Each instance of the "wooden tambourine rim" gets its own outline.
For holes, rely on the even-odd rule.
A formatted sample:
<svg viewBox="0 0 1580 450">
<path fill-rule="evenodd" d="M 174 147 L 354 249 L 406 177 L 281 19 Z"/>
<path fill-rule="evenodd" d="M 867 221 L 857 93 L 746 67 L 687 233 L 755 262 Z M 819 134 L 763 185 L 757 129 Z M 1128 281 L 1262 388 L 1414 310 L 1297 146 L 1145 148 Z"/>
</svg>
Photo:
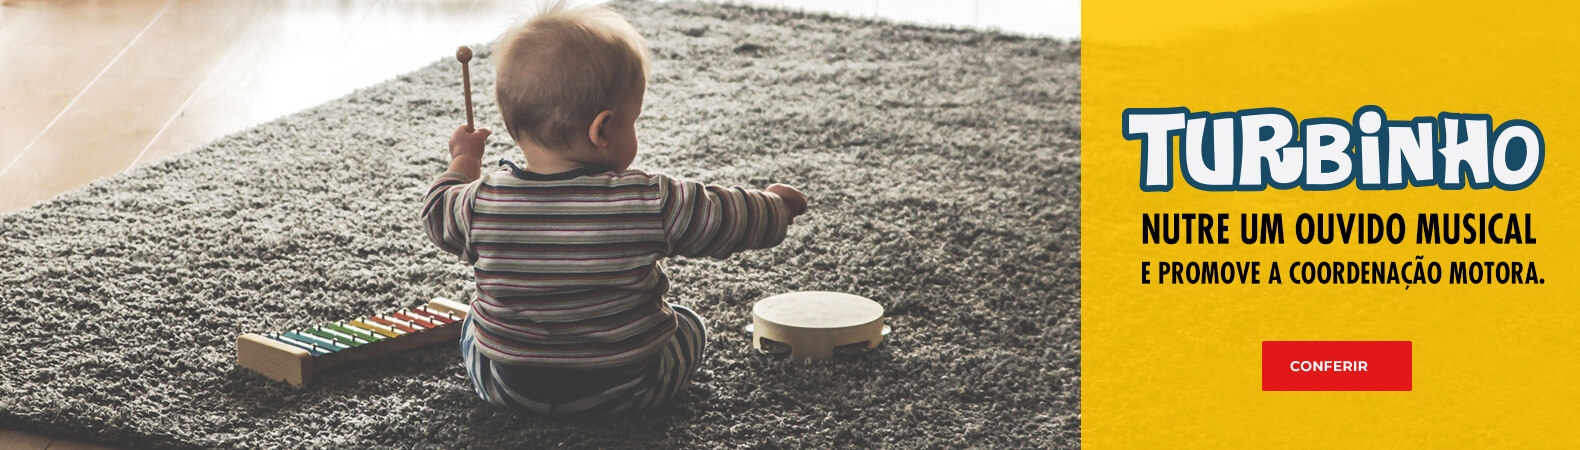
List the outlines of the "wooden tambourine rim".
<svg viewBox="0 0 1580 450">
<path fill-rule="evenodd" d="M 800 291 L 771 296 L 754 303 L 750 323 L 744 329 L 751 337 L 752 347 L 765 353 L 774 354 L 787 353 L 795 357 L 809 359 L 828 359 L 848 351 L 859 351 L 879 347 L 892 330 L 885 322 L 884 309 L 881 304 L 867 298 L 845 293 L 821 291 Z M 827 309 L 797 311 L 783 309 L 799 305 L 815 305 L 820 303 Z M 786 347 L 788 351 L 770 351 L 763 347 L 769 344 Z M 845 313 L 824 314 L 845 308 Z"/>
</svg>

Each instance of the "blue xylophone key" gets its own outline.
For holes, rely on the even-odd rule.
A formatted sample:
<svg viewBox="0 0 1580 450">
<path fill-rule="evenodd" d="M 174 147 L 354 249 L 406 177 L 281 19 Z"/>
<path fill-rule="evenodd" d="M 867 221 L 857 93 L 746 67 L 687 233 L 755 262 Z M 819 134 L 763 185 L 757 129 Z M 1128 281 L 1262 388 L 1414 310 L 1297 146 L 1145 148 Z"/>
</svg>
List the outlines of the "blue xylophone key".
<svg viewBox="0 0 1580 450">
<path fill-rule="evenodd" d="M 337 352 L 345 349 L 346 347 L 320 338 L 299 333 L 293 332 L 286 332 L 281 335 L 294 339 L 309 343 L 325 349 L 329 352 Z"/>
<path fill-rule="evenodd" d="M 310 344 L 301 342 L 290 338 L 279 335 L 270 334 L 268 337 L 275 340 L 304 350 L 309 352 L 311 356 L 317 357 L 327 353 L 320 349 L 316 348 Z"/>
</svg>

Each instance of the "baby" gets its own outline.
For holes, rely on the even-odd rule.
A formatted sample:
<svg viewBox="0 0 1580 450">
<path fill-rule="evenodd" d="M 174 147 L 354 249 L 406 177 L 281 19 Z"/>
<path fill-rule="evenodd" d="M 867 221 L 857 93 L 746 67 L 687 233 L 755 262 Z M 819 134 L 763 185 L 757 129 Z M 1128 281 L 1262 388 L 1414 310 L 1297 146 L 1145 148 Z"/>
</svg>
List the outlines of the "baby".
<svg viewBox="0 0 1580 450">
<path fill-rule="evenodd" d="M 690 309 L 664 301 L 670 282 L 656 262 L 673 255 L 725 257 L 742 250 L 767 248 L 781 243 L 792 218 L 805 212 L 807 200 L 798 190 L 778 183 L 762 191 L 703 184 L 628 168 L 637 154 L 636 121 L 641 112 L 649 65 L 645 42 L 619 14 L 600 7 L 569 8 L 559 1 L 503 34 L 495 49 L 497 102 L 510 136 L 522 150 L 525 165 L 503 161 L 500 170 L 480 176 L 480 163 L 489 129 L 458 128 L 450 139 L 450 168 L 432 182 L 421 214 L 429 239 L 472 265 L 478 292 L 460 340 L 464 364 L 479 396 L 494 405 L 554 416 L 591 417 L 650 408 L 675 398 L 688 384 L 704 356 L 707 329 L 703 319 Z"/>
</svg>

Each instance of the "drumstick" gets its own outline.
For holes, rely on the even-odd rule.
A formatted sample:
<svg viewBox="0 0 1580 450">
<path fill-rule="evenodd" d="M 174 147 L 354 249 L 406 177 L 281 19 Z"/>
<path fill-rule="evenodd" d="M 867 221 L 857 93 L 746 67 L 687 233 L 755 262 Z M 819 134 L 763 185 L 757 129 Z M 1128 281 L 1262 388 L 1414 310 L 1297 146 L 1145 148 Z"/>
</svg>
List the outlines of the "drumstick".
<svg viewBox="0 0 1580 450">
<path fill-rule="evenodd" d="M 472 52 L 470 48 L 464 45 L 459 47 L 456 53 L 456 58 L 462 65 L 464 92 L 467 120 L 467 126 L 468 130 L 476 131 L 473 124 L 473 116 L 469 72 L 469 62 L 472 57 Z"/>
</svg>

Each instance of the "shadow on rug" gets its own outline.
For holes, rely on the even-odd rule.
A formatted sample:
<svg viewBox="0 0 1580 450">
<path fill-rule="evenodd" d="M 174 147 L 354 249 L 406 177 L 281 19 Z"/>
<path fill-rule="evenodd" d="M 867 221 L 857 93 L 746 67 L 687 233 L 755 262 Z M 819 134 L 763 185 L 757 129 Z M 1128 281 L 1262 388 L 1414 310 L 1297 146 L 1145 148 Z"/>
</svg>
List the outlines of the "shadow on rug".
<svg viewBox="0 0 1580 450">
<path fill-rule="evenodd" d="M 412 306 L 433 297 L 470 298 L 470 269 L 426 242 L 417 217 L 424 188 L 446 165 L 446 138 L 463 117 L 458 66 L 449 59 L 325 104 L 233 135 L 197 150 L 94 183 L 0 220 L 0 425 L 133 446 L 576 447 L 1078 446 L 1080 425 L 1079 42 L 919 27 L 718 5 L 615 3 L 650 42 L 655 57 L 636 168 L 712 182 L 762 187 L 777 181 L 802 187 L 813 203 L 782 246 L 721 261 L 676 259 L 666 264 L 675 285 L 669 300 L 691 306 L 711 321 L 710 357 L 684 399 L 669 408 L 607 424 L 558 423 L 491 409 L 474 396 L 451 344 L 411 351 L 330 374 L 306 389 L 273 382 L 234 366 L 236 337 L 239 333 L 276 331 Z M 895 331 L 878 351 L 831 362 L 791 362 L 756 355 L 742 332 L 752 301 L 796 289 L 847 291 L 885 304 Z M 486 46 L 472 66 L 480 125 L 503 131 L 491 94 L 493 74 Z M 521 158 L 498 132 L 485 159 Z"/>
</svg>

